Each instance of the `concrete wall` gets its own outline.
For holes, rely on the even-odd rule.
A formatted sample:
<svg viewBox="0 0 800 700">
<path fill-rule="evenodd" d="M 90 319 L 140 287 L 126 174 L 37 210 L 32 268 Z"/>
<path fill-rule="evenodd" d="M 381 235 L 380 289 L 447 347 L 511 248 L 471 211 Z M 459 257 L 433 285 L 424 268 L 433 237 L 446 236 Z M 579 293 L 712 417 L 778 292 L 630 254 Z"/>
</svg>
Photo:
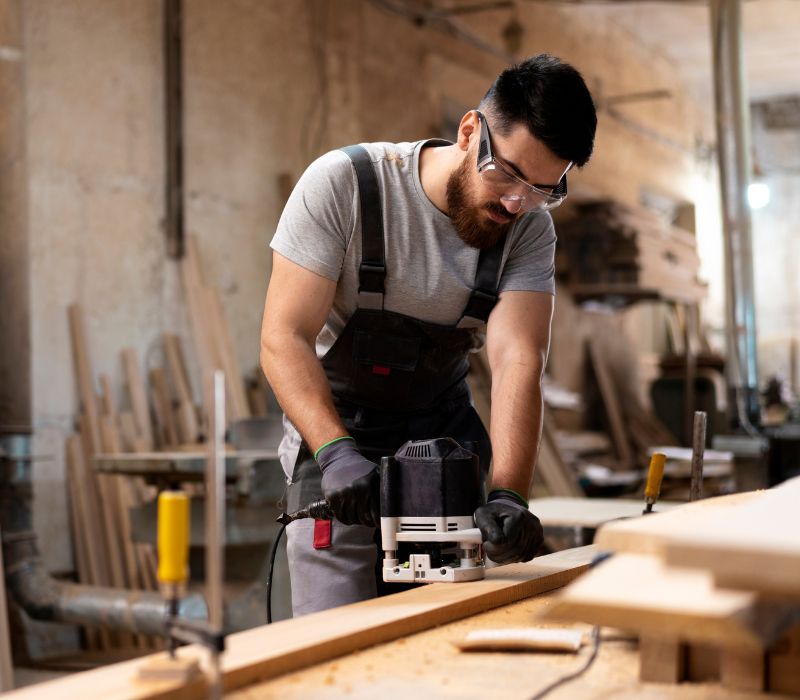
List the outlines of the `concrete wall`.
<svg viewBox="0 0 800 700">
<path fill-rule="evenodd" d="M 36 466 L 36 525 L 49 568 L 67 570 L 71 562 L 65 504 L 62 447 L 77 408 L 67 330 L 66 306 L 77 301 L 84 307 L 95 374 L 108 373 L 120 393 L 119 349 L 132 345 L 146 364 L 160 363 L 158 340 L 163 331 L 176 331 L 189 340 L 185 308 L 175 264 L 166 258 L 162 232 L 164 164 L 161 27 L 161 3 L 156 0 L 82 0 L 70 3 L 29 0 L 24 4 L 32 271 L 33 381 L 36 452 L 52 456 Z M 197 235 L 207 280 L 220 289 L 242 368 L 257 364 L 259 323 L 269 271 L 268 242 L 280 212 L 279 174 L 298 176 L 310 158 L 327 149 L 359 140 L 404 140 L 436 135 L 447 104 L 474 107 L 503 62 L 477 49 L 356 0 L 290 2 L 243 0 L 185 0 L 185 125 L 187 230 Z M 576 64 L 600 96 L 667 88 L 674 96 L 666 102 L 622 107 L 627 124 L 601 111 L 596 159 L 572 180 L 574 188 L 614 195 L 636 204 L 644 186 L 679 199 L 693 200 L 695 178 L 707 181 L 692 148 L 704 121 L 693 109 L 670 63 L 585 8 L 526 5 L 521 21 L 526 29 L 522 53 L 553 52 Z M 506 12 L 494 12 L 472 18 L 466 26 L 497 46 Z"/>
</svg>

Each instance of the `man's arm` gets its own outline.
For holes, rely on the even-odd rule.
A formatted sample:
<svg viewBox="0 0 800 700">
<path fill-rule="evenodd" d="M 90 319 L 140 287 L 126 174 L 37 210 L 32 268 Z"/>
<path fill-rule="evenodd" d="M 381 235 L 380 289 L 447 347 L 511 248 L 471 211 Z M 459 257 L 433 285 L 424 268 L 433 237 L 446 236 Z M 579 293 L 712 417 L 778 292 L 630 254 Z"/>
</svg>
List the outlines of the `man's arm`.
<svg viewBox="0 0 800 700">
<path fill-rule="evenodd" d="M 334 407 L 330 385 L 315 351 L 316 338 L 330 311 L 335 293 L 336 283 L 301 267 L 279 254 L 274 252 L 272 274 L 266 298 L 261 337 L 261 363 L 266 376 L 282 408 L 303 437 L 322 471 L 322 491 L 337 519 L 348 525 L 359 524 L 375 527 L 379 522 L 378 501 L 378 481 L 376 465 L 361 455 L 352 439 L 344 439 L 348 434 Z"/>
<path fill-rule="evenodd" d="M 334 407 L 329 383 L 315 352 L 316 338 L 330 312 L 336 289 L 335 282 L 307 270 L 277 253 L 273 253 L 273 267 L 265 303 L 261 334 L 261 366 L 283 410 L 302 435 L 312 452 L 328 442 L 347 433 Z"/>
<path fill-rule="evenodd" d="M 543 403 L 541 389 L 541 382 L 549 350 L 550 328 L 553 312 L 553 295 L 543 292 L 509 291 L 502 294 L 489 319 L 487 329 L 487 353 L 492 376 L 491 419 L 490 434 L 493 452 L 492 489 L 512 489 L 527 499 L 541 435 Z"/>
</svg>

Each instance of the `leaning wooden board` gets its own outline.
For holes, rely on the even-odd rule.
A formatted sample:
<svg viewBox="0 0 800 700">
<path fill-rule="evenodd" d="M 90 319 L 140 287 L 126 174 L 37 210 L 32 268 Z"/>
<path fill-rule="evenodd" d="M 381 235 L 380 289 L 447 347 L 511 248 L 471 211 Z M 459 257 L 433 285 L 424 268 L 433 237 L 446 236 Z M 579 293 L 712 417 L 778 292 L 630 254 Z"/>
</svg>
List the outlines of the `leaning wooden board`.
<svg viewBox="0 0 800 700">
<path fill-rule="evenodd" d="M 489 571 L 483 581 L 455 584 L 433 584 L 387 597 L 363 602 L 230 635 L 222 662 L 226 691 L 332 659 L 370 646 L 395 639 L 561 587 L 585 571 L 596 554 L 594 547 L 589 546 L 561 552 L 536 559 L 532 563 L 503 566 Z M 202 681 L 184 685 L 163 681 L 143 681 L 136 679 L 139 667 L 158 655 L 152 655 L 26 688 L 7 695 L 10 700 L 43 700 L 58 697 L 77 697 L 83 700 L 180 700 L 204 697 L 205 687 Z M 195 645 L 180 649 L 181 655 L 193 656 L 205 663 L 205 652 Z"/>
</svg>

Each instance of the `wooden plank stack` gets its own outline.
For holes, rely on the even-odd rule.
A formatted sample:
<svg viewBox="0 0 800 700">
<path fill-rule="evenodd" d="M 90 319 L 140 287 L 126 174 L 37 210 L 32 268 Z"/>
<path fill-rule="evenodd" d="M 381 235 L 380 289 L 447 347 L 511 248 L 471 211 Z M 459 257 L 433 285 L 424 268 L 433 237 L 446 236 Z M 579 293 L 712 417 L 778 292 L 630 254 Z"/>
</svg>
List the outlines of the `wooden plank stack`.
<svg viewBox="0 0 800 700">
<path fill-rule="evenodd" d="M 573 216 L 559 223 L 558 230 L 557 274 L 573 291 L 583 296 L 594 288 L 599 297 L 619 291 L 650 290 L 663 299 L 679 301 L 698 301 L 705 297 L 708 286 L 698 278 L 700 262 L 693 233 L 665 224 L 655 213 L 643 208 L 633 208 L 611 200 L 597 200 L 578 204 L 571 208 Z"/>
<path fill-rule="evenodd" d="M 66 444 L 67 477 L 73 545 L 78 576 L 81 583 L 137 590 L 157 590 L 154 545 L 132 542 L 129 510 L 156 496 L 139 478 L 96 473 L 91 467 L 91 458 L 100 453 L 171 451 L 199 444 L 204 438 L 202 407 L 195 403 L 185 355 L 179 336 L 167 332 L 162 339 L 162 365 L 143 369 L 133 347 L 121 351 L 122 401 L 114 396 L 112 377 L 102 374 L 96 382 L 92 368 L 83 312 L 77 303 L 67 309 L 79 405 L 76 434 L 69 437 Z M 196 349 L 202 370 L 225 370 L 229 421 L 249 417 L 251 412 L 244 383 L 235 359 L 217 291 L 202 283 L 196 239 L 189 237 L 186 259 L 181 263 Z M 86 635 L 91 647 L 100 648 L 123 647 L 152 648 L 154 640 L 87 630 Z M 264 385 L 256 383 L 249 394 L 266 410 Z"/>
<path fill-rule="evenodd" d="M 800 496 L 800 479 L 794 479 L 770 490 L 699 501 L 656 515 L 612 523 L 598 531 L 597 545 L 616 554 L 566 590 L 548 612 L 548 618 L 581 621 L 635 630 L 640 634 L 642 654 L 640 672 L 642 680 L 672 682 L 687 680 L 718 680 L 729 689 L 800 694 L 800 512 L 796 505 Z"/>
</svg>

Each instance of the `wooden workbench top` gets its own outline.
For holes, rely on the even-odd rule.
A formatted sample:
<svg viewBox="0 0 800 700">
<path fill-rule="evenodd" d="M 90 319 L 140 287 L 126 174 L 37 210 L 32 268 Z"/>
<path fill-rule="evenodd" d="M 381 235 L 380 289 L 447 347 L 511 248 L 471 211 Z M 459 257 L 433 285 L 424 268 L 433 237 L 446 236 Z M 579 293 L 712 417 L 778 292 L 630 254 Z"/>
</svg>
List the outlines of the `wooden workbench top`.
<svg viewBox="0 0 800 700">
<path fill-rule="evenodd" d="M 525 700 L 557 678 L 579 667 L 590 651 L 587 645 L 579 655 L 523 652 L 512 653 L 460 652 L 452 644 L 474 629 L 493 629 L 534 625 L 542 627 L 565 626 L 590 631 L 589 625 L 553 625 L 536 622 L 537 615 L 550 606 L 556 593 L 547 593 L 324 663 L 226 694 L 228 700 L 290 700 L 327 699 L 368 700 L 396 698 L 457 700 L 474 699 Z M 679 700 L 780 700 L 783 695 L 733 692 L 724 689 L 717 683 L 666 685 L 638 682 L 639 656 L 637 642 L 614 630 L 605 629 L 598 658 L 585 675 L 563 686 L 547 696 L 547 700 Z"/>
</svg>

